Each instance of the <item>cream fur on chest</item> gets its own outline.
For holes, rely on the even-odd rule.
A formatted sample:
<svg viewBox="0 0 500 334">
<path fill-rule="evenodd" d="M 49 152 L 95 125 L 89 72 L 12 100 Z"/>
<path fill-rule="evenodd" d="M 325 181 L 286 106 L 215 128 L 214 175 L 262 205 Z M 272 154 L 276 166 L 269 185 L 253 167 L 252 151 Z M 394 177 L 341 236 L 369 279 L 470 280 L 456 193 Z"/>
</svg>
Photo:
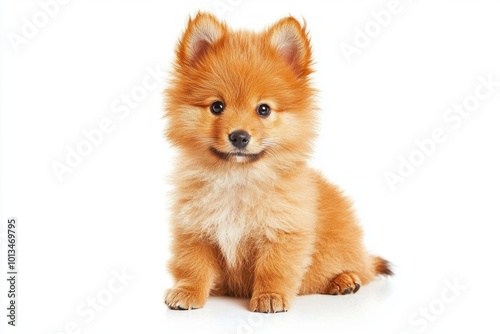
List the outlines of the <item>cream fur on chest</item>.
<svg viewBox="0 0 500 334">
<path fill-rule="evenodd" d="M 227 262 L 230 266 L 236 263 L 241 243 L 247 241 L 250 237 L 261 236 L 272 239 L 276 228 L 287 228 L 282 224 L 287 222 L 290 218 L 278 213 L 283 210 L 272 198 L 277 195 L 271 190 L 268 183 L 264 188 L 257 182 L 253 182 L 251 177 L 247 174 L 235 173 L 231 173 L 224 175 L 220 175 L 216 178 L 204 179 L 203 185 L 190 194 L 181 194 L 185 200 L 177 217 L 181 227 L 192 233 L 201 233 L 206 238 L 218 245 Z"/>
<path fill-rule="evenodd" d="M 278 232 L 292 232 L 302 229 L 314 230 L 313 226 L 316 221 L 316 201 L 315 188 L 310 180 L 299 173 L 294 173 L 293 177 L 284 182 L 279 177 L 268 170 L 261 170 L 227 171 L 223 173 L 203 173 L 184 168 L 176 182 L 184 185 L 188 182 L 197 185 L 192 187 L 180 187 L 176 195 L 180 200 L 176 220 L 180 227 L 187 232 L 197 234 L 218 245 L 229 266 L 235 265 L 239 255 L 244 256 L 244 251 L 249 248 L 241 244 L 251 239 L 274 241 Z"/>
</svg>

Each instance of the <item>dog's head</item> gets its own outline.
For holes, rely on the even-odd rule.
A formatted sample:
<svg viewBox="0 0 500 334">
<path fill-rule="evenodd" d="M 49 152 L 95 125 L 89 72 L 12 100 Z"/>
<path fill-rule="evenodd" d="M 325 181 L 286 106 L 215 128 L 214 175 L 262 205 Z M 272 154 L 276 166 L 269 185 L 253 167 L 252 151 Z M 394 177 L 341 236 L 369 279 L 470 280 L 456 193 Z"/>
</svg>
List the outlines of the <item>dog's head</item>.
<svg viewBox="0 0 500 334">
<path fill-rule="evenodd" d="M 313 100 L 314 90 L 310 87 L 309 78 L 311 71 L 311 49 L 305 27 L 292 17 L 284 18 L 263 32 L 233 31 L 210 14 L 199 13 L 194 19 L 190 19 L 186 30 L 178 44 L 175 67 L 169 87 L 166 92 L 168 125 L 166 133 L 171 142 L 185 152 L 211 164 L 217 162 L 245 166 L 263 161 L 273 161 L 278 164 L 305 160 L 309 153 L 315 133 L 316 110 Z"/>
</svg>

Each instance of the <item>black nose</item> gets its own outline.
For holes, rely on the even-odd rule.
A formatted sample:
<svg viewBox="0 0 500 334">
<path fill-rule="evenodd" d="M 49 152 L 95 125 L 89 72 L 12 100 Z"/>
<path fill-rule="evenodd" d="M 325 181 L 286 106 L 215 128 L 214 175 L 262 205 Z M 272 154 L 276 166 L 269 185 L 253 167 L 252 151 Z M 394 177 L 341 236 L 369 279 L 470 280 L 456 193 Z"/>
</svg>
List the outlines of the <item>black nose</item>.
<svg viewBox="0 0 500 334">
<path fill-rule="evenodd" d="M 234 147 L 241 149 L 245 148 L 248 144 L 250 140 L 251 136 L 245 131 L 241 130 L 237 130 L 229 134 L 229 140 Z"/>
</svg>

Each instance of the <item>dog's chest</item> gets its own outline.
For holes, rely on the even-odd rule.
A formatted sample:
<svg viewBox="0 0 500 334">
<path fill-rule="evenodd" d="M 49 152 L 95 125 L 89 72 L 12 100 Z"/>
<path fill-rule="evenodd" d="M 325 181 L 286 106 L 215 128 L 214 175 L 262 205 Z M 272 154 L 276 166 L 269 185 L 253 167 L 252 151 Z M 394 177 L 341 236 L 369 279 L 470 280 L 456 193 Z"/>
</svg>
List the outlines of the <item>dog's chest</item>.
<svg viewBox="0 0 500 334">
<path fill-rule="evenodd" d="M 249 184 L 241 179 L 226 177 L 205 184 L 193 194 L 183 210 L 183 221 L 218 245 L 229 266 L 234 265 L 238 257 L 245 249 L 245 244 L 253 236 L 259 233 L 263 225 L 266 215 L 265 198 L 258 198 L 263 196 L 263 192 L 255 185 Z"/>
</svg>

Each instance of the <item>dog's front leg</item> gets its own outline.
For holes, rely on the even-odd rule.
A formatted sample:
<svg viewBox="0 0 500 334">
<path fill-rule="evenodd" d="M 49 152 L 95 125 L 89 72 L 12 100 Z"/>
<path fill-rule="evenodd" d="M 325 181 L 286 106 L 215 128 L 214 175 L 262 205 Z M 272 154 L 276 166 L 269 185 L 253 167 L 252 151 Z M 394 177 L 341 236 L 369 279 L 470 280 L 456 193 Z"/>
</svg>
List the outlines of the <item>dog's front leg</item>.
<svg viewBox="0 0 500 334">
<path fill-rule="evenodd" d="M 292 233 L 280 232 L 273 240 L 269 240 L 259 246 L 254 272 L 255 278 L 250 306 L 251 311 L 268 313 L 285 312 L 289 309 L 291 300 L 297 293 L 299 288 L 305 271 L 310 263 L 312 245 L 313 241 L 310 235 L 303 233 Z"/>
<path fill-rule="evenodd" d="M 165 303 L 172 309 L 194 309 L 203 307 L 207 300 L 211 289 L 217 276 L 218 270 L 217 256 L 213 246 L 196 235 L 186 234 L 179 234 L 174 241 L 174 251 L 173 258 L 170 264 L 170 268 L 176 282 L 174 288 L 167 290 L 165 294 Z"/>
</svg>

